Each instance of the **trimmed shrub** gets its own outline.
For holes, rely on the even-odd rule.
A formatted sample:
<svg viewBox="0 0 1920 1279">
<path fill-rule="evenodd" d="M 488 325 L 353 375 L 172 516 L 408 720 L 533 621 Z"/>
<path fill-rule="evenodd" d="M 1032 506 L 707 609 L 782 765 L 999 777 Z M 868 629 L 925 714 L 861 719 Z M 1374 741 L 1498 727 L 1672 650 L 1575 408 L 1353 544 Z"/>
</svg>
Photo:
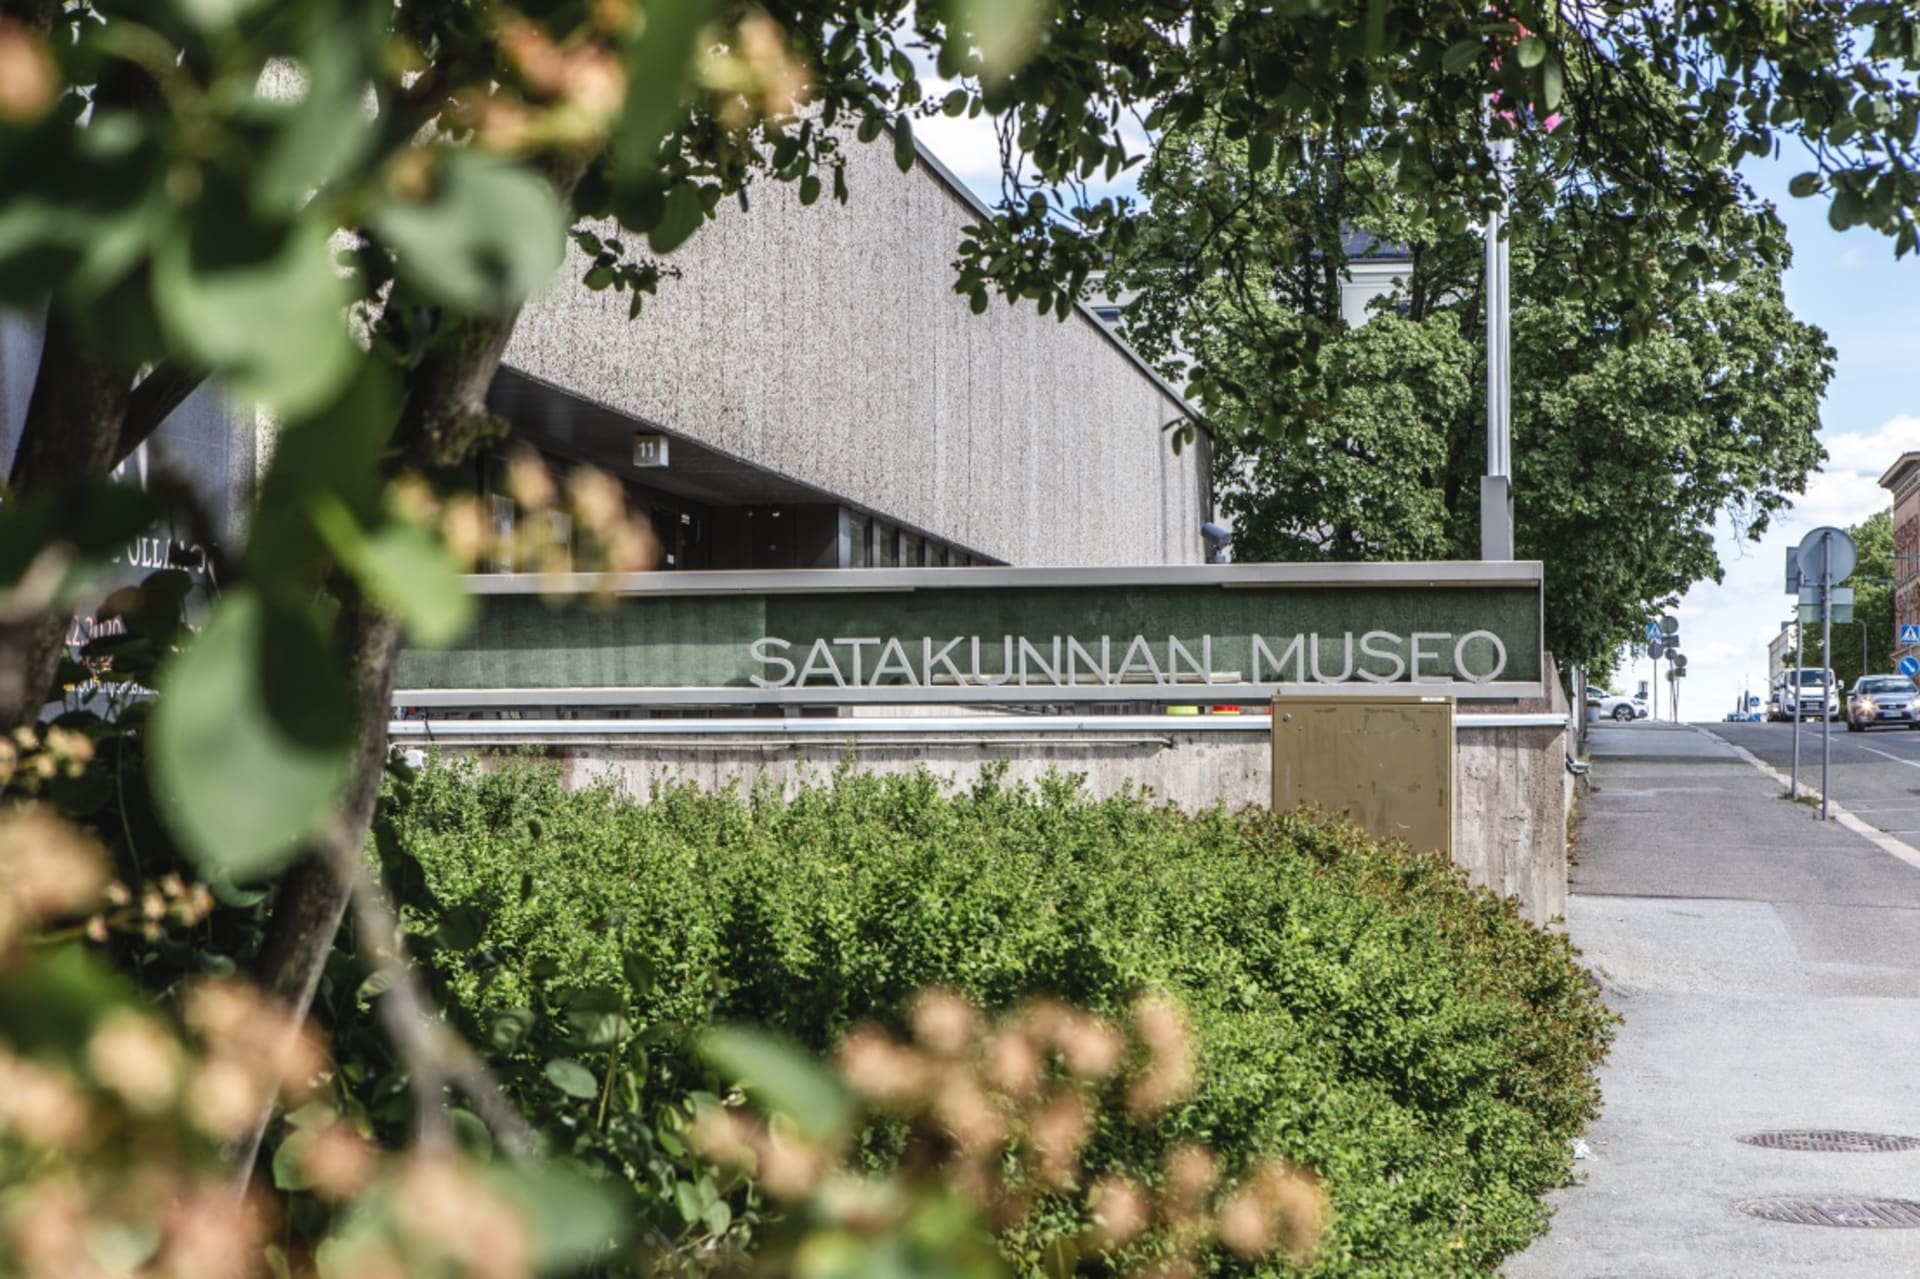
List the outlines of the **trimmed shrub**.
<svg viewBox="0 0 1920 1279">
<path fill-rule="evenodd" d="M 478 929 L 478 945 L 435 956 L 453 1006 L 472 1034 L 521 1059 L 515 1087 L 537 1087 L 540 1048 L 491 1029 L 527 1016 L 555 1025 L 616 1001 L 649 1054 L 644 1086 L 672 1098 L 705 1084 L 684 1048 L 685 1031 L 715 1020 L 761 1022 L 821 1051 L 862 1020 L 897 1026 L 914 991 L 944 985 L 997 1009 L 1041 992 L 1116 1017 L 1141 990 L 1169 991 L 1187 1008 L 1199 1043 L 1200 1089 L 1151 1131 L 1114 1123 L 1096 1135 L 1087 1163 L 1151 1167 L 1173 1142 L 1202 1141 L 1234 1169 L 1275 1153 L 1324 1175 L 1337 1214 L 1315 1274 L 1428 1276 L 1489 1273 L 1545 1228 L 1541 1194 L 1566 1180 L 1571 1140 L 1598 1111 L 1595 1073 L 1614 1023 L 1563 937 L 1532 926 L 1445 861 L 1302 813 L 1185 814 L 1132 795 L 1092 800 L 1069 777 L 1012 789 L 993 776 L 955 794 L 927 775 L 881 778 L 844 772 L 785 798 L 771 788 L 713 794 L 670 787 L 640 806 L 607 789 L 566 792 L 556 768 L 515 762 L 495 772 L 437 764 L 395 797 L 390 831 L 422 869 L 438 913 Z"/>
</svg>

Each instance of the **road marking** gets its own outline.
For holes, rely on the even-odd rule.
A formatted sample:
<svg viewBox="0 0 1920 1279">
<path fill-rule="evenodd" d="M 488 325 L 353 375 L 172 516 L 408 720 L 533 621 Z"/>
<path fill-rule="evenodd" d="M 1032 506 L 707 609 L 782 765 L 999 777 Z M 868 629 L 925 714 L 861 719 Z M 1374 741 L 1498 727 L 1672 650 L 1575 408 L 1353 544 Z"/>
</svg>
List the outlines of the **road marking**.
<svg viewBox="0 0 1920 1279">
<path fill-rule="evenodd" d="M 1838 803 L 1827 800 L 1829 814 L 1842 825 L 1894 857 L 1920 870 L 1920 849 L 1872 826 Z M 1792 787 L 1788 776 L 1764 762 L 1750 752 L 1725 738 L 1709 733 L 1727 746 L 1755 768 L 1784 787 Z M 1803 785 L 1803 793 L 1816 798 L 1821 797 L 1818 788 Z M 1888 755 L 1890 759 L 1916 767 L 1920 765 L 1896 756 Z"/>
<path fill-rule="evenodd" d="M 1920 761 L 1910 759 L 1873 747 L 1867 746 L 1863 743 L 1856 743 L 1858 748 L 1910 767 L 1920 768 Z"/>
</svg>

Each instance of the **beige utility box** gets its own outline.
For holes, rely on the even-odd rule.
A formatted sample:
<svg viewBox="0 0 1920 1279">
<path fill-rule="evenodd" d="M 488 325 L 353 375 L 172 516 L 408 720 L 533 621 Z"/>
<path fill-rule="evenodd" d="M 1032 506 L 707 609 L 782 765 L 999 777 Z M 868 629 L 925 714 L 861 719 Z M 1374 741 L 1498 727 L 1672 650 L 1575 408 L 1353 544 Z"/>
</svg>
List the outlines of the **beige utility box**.
<svg viewBox="0 0 1920 1279">
<path fill-rule="evenodd" d="M 1273 806 L 1279 811 L 1303 804 L 1349 818 L 1372 835 L 1401 839 L 1411 846 L 1452 856 L 1455 737 L 1452 697 L 1280 696 L 1273 701 Z"/>
</svg>

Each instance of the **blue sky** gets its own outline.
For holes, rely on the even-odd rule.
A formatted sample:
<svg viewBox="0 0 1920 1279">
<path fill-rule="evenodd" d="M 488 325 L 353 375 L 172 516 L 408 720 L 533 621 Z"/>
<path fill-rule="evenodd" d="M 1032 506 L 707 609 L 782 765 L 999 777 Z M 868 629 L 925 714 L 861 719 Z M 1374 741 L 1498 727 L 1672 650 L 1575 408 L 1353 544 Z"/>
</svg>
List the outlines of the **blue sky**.
<svg viewBox="0 0 1920 1279">
<path fill-rule="evenodd" d="M 1823 328 L 1836 352 L 1835 371 L 1822 408 L 1822 438 L 1830 458 L 1792 510 L 1777 515 L 1761 543 L 1742 541 L 1723 525 L 1718 543 L 1726 580 L 1696 585 L 1676 607 L 1690 664 L 1679 705 L 1683 718 L 1717 720 L 1734 707 L 1743 687 L 1765 692 L 1767 642 L 1790 611 L 1781 589 L 1784 549 L 1816 526 L 1851 526 L 1890 503 L 1875 481 L 1903 450 L 1920 448 L 1920 256 L 1895 263 L 1891 240 L 1865 228 L 1838 234 L 1827 224 L 1825 200 L 1794 200 L 1785 190 L 1792 176 L 1808 167 L 1798 143 L 1788 142 L 1780 159 L 1747 162 L 1747 172 L 1757 191 L 1777 204 L 1788 227 L 1795 260 L 1786 282 L 1788 301 L 1799 318 Z M 959 177 L 990 202 L 998 196 L 999 153 L 988 121 L 938 118 L 915 125 L 917 133 Z M 1643 656 L 1623 666 L 1615 685 L 1628 692 L 1654 673 Z M 1887 653 L 1892 636 L 1871 636 L 1871 652 Z M 1667 710 L 1666 684 L 1662 680 L 1662 710 Z"/>
</svg>

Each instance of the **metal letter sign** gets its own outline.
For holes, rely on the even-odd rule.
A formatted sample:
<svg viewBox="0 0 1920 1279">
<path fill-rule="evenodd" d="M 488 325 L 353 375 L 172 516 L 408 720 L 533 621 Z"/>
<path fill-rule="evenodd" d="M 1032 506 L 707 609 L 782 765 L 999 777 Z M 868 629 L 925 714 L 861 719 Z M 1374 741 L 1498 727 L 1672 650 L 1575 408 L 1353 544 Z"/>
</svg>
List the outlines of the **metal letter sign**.
<svg viewBox="0 0 1920 1279">
<path fill-rule="evenodd" d="M 1896 643 L 1900 646 L 1920 645 L 1920 624 L 1912 623 L 1902 623 L 1898 629 L 1898 637 Z"/>
<path fill-rule="evenodd" d="M 1541 565 L 1512 561 L 1467 563 L 1206 565 L 1140 568 L 884 569 L 645 573 L 622 575 L 485 575 L 466 579 L 481 602 L 480 621 L 454 649 L 404 651 L 393 701 L 411 707 L 920 703 L 1003 703 L 1255 701 L 1276 693 L 1421 693 L 1487 700 L 1543 695 Z M 555 593 L 581 595 L 579 604 L 554 609 L 546 600 Z M 587 605 L 594 591 L 614 596 L 611 608 Z"/>
<path fill-rule="evenodd" d="M 1920 673 L 1920 660 L 1912 656 L 1901 657 L 1896 666 L 1899 673 L 1911 679 Z"/>
</svg>

